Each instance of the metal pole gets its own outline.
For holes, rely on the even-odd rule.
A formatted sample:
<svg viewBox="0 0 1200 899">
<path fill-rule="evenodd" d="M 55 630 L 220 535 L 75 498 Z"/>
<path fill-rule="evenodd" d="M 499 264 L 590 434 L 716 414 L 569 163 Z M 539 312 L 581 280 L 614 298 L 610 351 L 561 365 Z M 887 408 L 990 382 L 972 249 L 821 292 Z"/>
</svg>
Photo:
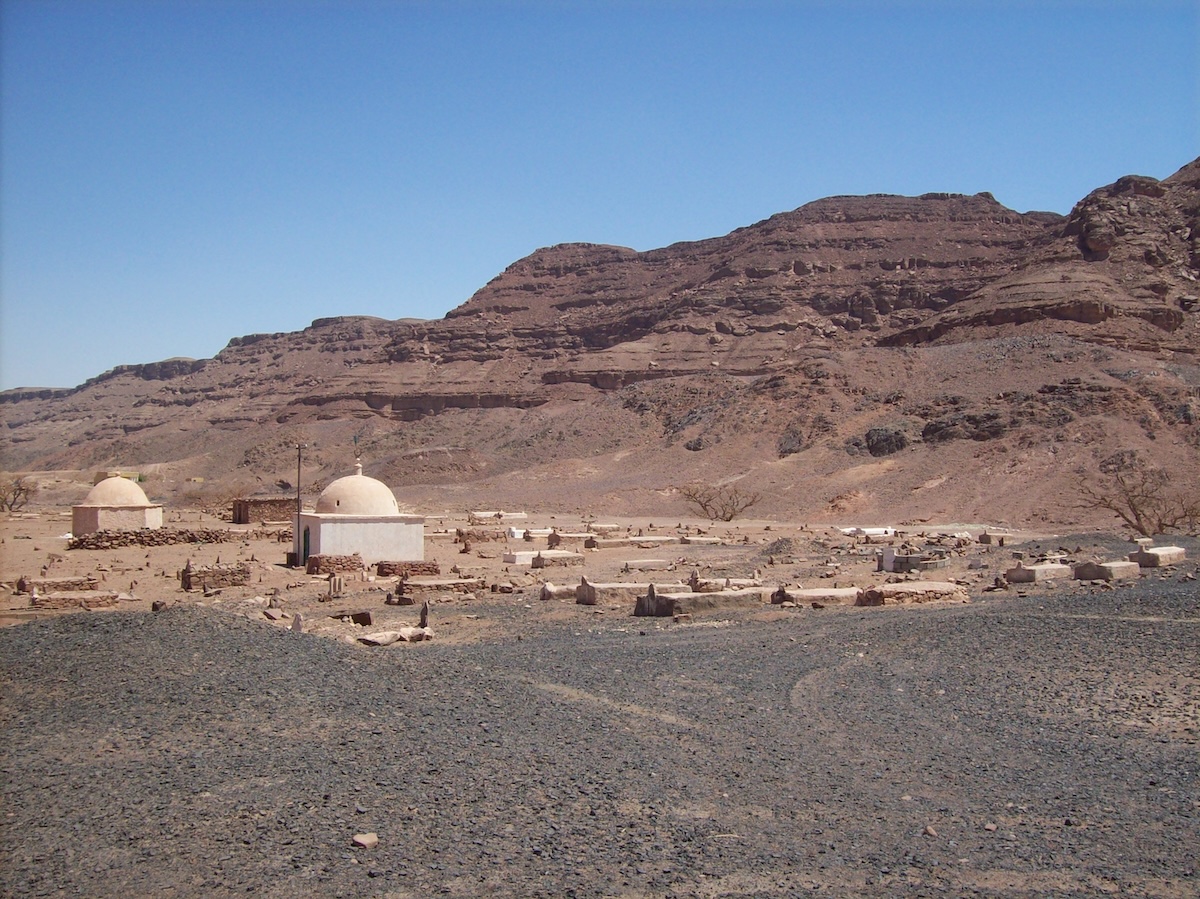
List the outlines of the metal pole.
<svg viewBox="0 0 1200 899">
<path fill-rule="evenodd" d="M 296 446 L 297 452 L 296 508 L 295 549 L 295 557 L 297 566 L 302 565 L 301 552 L 302 541 L 300 532 L 302 507 L 301 502 L 301 466 L 302 450 L 308 446 L 299 442 Z"/>
</svg>

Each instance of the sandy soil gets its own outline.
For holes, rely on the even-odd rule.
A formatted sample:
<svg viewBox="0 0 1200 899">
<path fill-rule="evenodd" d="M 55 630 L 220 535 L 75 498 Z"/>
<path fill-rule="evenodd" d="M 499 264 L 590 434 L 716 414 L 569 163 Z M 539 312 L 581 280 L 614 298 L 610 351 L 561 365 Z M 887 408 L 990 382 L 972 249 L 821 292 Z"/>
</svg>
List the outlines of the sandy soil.
<svg viewBox="0 0 1200 899">
<path fill-rule="evenodd" d="M 607 519 L 590 523 L 568 515 L 541 514 L 506 523 L 503 527 L 554 528 L 566 535 L 560 548 L 580 552 L 581 564 L 539 569 L 503 563 L 505 551 L 547 549 L 547 538 L 475 540 L 467 553 L 455 539 L 456 529 L 473 527 L 465 518 L 429 518 L 426 525 L 426 560 L 437 562 L 444 577 L 479 578 L 486 586 L 467 595 L 446 591 L 420 594 L 437 608 L 437 639 L 452 641 L 474 639 L 485 629 L 471 610 L 484 602 L 529 605 L 535 617 L 559 619 L 600 614 L 629 614 L 632 609 L 579 607 L 566 600 L 539 602 L 541 584 L 576 585 L 583 576 L 591 582 L 686 582 L 694 569 L 707 578 L 744 578 L 759 573 L 764 586 L 863 587 L 881 583 L 890 575 L 878 572 L 875 555 L 883 543 L 843 535 L 836 527 L 749 520 L 715 524 L 704 520 Z M 328 579 L 285 566 L 289 543 L 255 537 L 252 526 L 236 526 L 209 513 L 191 510 L 171 512 L 165 528 L 222 529 L 231 535 L 231 542 L 92 550 L 67 550 L 70 516 L 58 508 L 46 507 L 0 518 L 0 625 L 67 613 L 32 607 L 30 596 L 14 591 L 18 578 L 94 576 L 100 589 L 121 594 L 115 610 L 150 610 L 152 603 L 216 606 L 252 615 L 259 614 L 273 595 L 288 616 L 278 623 L 288 625 L 294 612 L 305 617 L 304 630 L 349 638 L 362 631 L 329 616 L 349 611 L 372 610 L 375 628 L 416 622 L 416 607 L 385 605 L 385 596 L 396 589 L 396 579 L 365 573 L 344 575 L 342 595 L 331 597 Z M 970 589 L 981 590 L 1014 563 L 1013 544 L 1040 536 L 1053 543 L 1053 536 L 990 530 L 1006 534 L 1006 548 L 976 544 L 952 550 L 948 568 L 925 574 L 927 580 L 958 580 Z M 178 573 L 188 564 L 198 567 L 249 561 L 253 571 L 251 584 L 211 591 L 183 591 Z M 892 542 L 922 543 L 939 535 L 984 533 L 986 526 L 951 523 L 923 525 Z M 590 524 L 614 526 L 611 536 L 633 538 L 627 545 L 585 550 L 582 536 Z M 682 536 L 719 537 L 720 545 L 680 544 Z M 1073 545 L 1083 559 L 1104 555 L 1103 551 Z M 501 524 L 476 525 L 476 530 L 501 531 Z"/>
</svg>

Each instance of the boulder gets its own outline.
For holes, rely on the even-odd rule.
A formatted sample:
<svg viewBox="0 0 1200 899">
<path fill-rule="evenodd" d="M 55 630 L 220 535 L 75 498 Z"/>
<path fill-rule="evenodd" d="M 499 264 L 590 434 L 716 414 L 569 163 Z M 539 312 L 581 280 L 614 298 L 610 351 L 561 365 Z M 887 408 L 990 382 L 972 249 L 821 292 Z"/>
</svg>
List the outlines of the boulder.
<svg viewBox="0 0 1200 899">
<path fill-rule="evenodd" d="M 868 430 L 865 436 L 866 447 L 871 456 L 878 457 L 890 455 L 905 449 L 909 444 L 908 438 L 904 431 L 894 428 L 876 427 Z"/>
<path fill-rule="evenodd" d="M 344 611 L 333 613 L 329 616 L 330 618 L 352 623 L 359 626 L 370 626 L 374 623 L 372 610 L 362 610 L 360 611 Z"/>
<path fill-rule="evenodd" d="M 358 637 L 358 642 L 372 646 L 385 646 L 400 642 L 418 642 L 433 639 L 433 630 L 427 627 L 415 627 L 409 626 L 394 630 L 377 632 Z"/>
<path fill-rule="evenodd" d="M 999 412 L 991 410 L 976 412 L 958 412 L 927 422 L 922 431 L 922 439 L 929 444 L 935 444 L 957 439 L 968 439 L 976 441 L 985 441 L 1003 436 L 1009 428 L 1008 420 Z"/>
</svg>

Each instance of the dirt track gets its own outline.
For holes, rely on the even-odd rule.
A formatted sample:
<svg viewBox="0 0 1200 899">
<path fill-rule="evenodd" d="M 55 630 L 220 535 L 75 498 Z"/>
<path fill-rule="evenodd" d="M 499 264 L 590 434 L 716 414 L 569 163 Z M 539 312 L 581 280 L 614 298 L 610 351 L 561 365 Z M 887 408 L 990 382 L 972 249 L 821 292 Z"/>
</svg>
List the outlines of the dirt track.
<svg viewBox="0 0 1200 899">
<path fill-rule="evenodd" d="M 461 896 L 984 895 L 1195 896 L 1200 838 L 1200 604 L 1194 584 L 1170 578 L 1108 592 L 988 598 L 963 607 L 767 611 L 676 624 L 607 615 L 558 621 L 524 615 L 520 600 L 478 602 L 472 609 L 501 636 L 458 645 L 431 643 L 368 650 L 203 608 L 64 616 L 0 630 L 4 799 L 0 886 L 7 895 L 168 896 Z M 352 847 L 355 833 L 379 834 L 373 850 Z"/>
</svg>

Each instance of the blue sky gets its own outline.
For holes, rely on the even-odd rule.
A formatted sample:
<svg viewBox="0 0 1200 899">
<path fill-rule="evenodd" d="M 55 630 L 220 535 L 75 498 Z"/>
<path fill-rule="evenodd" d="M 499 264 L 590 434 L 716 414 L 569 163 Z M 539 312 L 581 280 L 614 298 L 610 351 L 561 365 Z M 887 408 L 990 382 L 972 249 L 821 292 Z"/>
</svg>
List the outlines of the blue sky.
<svg viewBox="0 0 1200 899">
<path fill-rule="evenodd" d="M 337 315 L 440 318 L 512 262 L 539 247 L 573 240 L 644 249 L 722 234 L 826 195 L 990 191 L 1007 207 L 1065 212 L 1086 193 L 1131 172 L 1163 178 L 1200 154 L 1200 3 L 1190 2 L 618 2 L 407 2 L 0 0 L 0 387 L 73 386 L 116 365 L 215 355 L 234 335 L 303 329 L 315 318 Z"/>
</svg>

